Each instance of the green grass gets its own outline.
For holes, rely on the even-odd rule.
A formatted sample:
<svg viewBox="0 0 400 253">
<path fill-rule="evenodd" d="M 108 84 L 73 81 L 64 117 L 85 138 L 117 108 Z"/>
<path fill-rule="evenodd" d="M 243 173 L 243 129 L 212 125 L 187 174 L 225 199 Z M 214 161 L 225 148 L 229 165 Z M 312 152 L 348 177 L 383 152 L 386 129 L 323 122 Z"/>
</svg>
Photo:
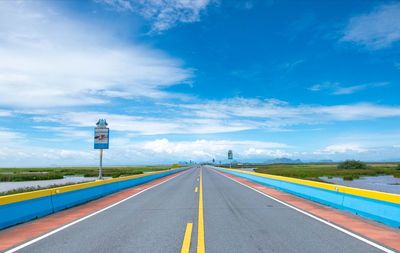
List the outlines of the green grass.
<svg viewBox="0 0 400 253">
<path fill-rule="evenodd" d="M 356 179 L 362 176 L 392 175 L 395 177 L 400 177 L 400 172 L 397 168 L 398 164 L 380 163 L 374 164 L 368 164 L 368 168 L 364 169 L 353 170 L 349 169 L 338 169 L 336 164 L 275 164 L 259 166 L 254 166 L 256 167 L 255 172 L 263 173 L 282 176 L 304 179 L 320 181 L 319 177 L 341 177 L 345 180 L 351 180 Z"/>
<path fill-rule="evenodd" d="M 24 181 L 39 180 L 43 180 L 62 179 L 63 177 L 64 176 L 60 173 L 49 172 L 51 173 L 14 173 L 0 174 L 0 182 L 13 182 Z"/>
<path fill-rule="evenodd" d="M 58 187 L 70 185 L 75 184 L 77 183 L 67 183 L 65 184 L 55 184 L 44 187 L 36 186 L 19 188 L 3 192 L 0 192 L 0 196 L 2 196 L 14 194 L 28 192 L 38 190 L 48 189 Z"/>
<path fill-rule="evenodd" d="M 48 168 L 0 168 L 0 181 L 20 181 L 41 180 L 60 179 L 64 176 L 81 175 L 88 177 L 98 177 L 98 167 L 50 167 Z M 167 170 L 171 168 L 171 166 L 123 166 L 119 167 L 107 167 L 103 168 L 103 176 L 116 178 L 116 177 L 140 174 L 147 172 L 162 170 Z"/>
</svg>

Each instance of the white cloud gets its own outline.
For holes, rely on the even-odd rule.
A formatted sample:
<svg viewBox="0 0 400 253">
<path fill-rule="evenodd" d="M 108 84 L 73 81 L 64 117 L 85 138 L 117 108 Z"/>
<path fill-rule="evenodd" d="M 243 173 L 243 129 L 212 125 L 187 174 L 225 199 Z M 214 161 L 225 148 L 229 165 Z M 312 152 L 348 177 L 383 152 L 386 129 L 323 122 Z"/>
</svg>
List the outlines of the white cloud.
<svg viewBox="0 0 400 253">
<path fill-rule="evenodd" d="M 95 164 L 98 156 L 94 150 L 82 150 L 79 144 L 75 147 L 70 149 L 66 148 L 50 148 L 45 146 L 41 146 L 42 142 L 42 139 L 38 139 L 40 140 L 39 144 L 34 141 L 38 140 L 30 131 L 29 134 L 17 132 L 6 128 L 0 128 L 0 142 L 4 144 L 0 146 L 0 167 L 11 166 L 13 167 L 18 166 L 42 166 L 65 165 Z M 67 139 L 63 138 L 57 141 L 60 143 L 63 142 Z"/>
<path fill-rule="evenodd" d="M 400 40 L 400 3 L 393 3 L 382 5 L 376 8 L 371 12 L 367 14 L 356 16 L 351 18 L 340 41 L 353 42 L 372 49 L 379 49 L 391 46 L 395 42 Z"/>
<path fill-rule="evenodd" d="M 0 117 L 5 117 L 12 116 L 12 112 L 11 111 L 1 110 L 0 111 Z"/>
<path fill-rule="evenodd" d="M 16 107 L 42 108 L 62 106 L 90 105 L 108 103 L 112 98 L 119 97 L 127 98 L 140 97 L 160 98 L 171 96 L 161 90 L 165 87 L 186 82 L 192 77 L 192 70 L 182 68 L 181 62 L 168 56 L 161 52 L 145 46 L 136 44 L 126 45 L 104 27 L 98 27 L 63 13 L 50 5 L 43 6 L 38 2 L 0 1 L 0 105 Z"/>
<path fill-rule="evenodd" d="M 117 10 L 122 11 L 133 11 L 138 13 L 146 19 L 152 21 L 152 32 L 159 32 L 170 29 L 179 23 L 191 23 L 199 21 L 202 13 L 210 3 L 210 0 L 145 0 L 147 1 L 139 0 L 96 0 L 100 2 L 112 7 Z"/>
<path fill-rule="evenodd" d="M 268 158 L 273 157 L 273 158 L 292 157 L 293 155 L 293 153 L 285 151 L 278 149 L 273 150 L 269 149 L 255 148 L 251 147 L 243 151 L 243 156 L 249 158 L 249 157 L 254 159 L 255 158 Z"/>
<path fill-rule="evenodd" d="M 93 150 L 89 151 L 85 151 L 68 149 L 55 149 L 39 147 L 14 146 L 16 147 L 0 147 L 0 155 L 1 167 L 12 166 L 10 167 L 21 166 L 50 166 L 73 165 L 95 165 L 98 158 L 98 155 Z"/>
<path fill-rule="evenodd" d="M 44 126 L 35 126 L 32 128 L 41 130 L 48 133 L 49 132 L 54 132 L 56 135 L 70 139 L 75 138 L 82 139 L 86 139 L 92 141 L 93 135 L 94 134 L 90 131 L 85 131 L 70 127 L 62 127 Z"/>
<path fill-rule="evenodd" d="M 343 95 L 352 94 L 359 91 L 363 90 L 368 86 L 364 85 L 354 85 L 356 86 L 342 87 L 338 88 L 335 92 L 332 93 L 335 95 Z"/>
<path fill-rule="evenodd" d="M 257 141 L 243 141 L 221 140 L 207 140 L 185 141 L 180 141 L 174 142 L 164 138 L 148 142 L 143 145 L 143 149 L 154 153 L 158 153 L 170 156 L 171 154 L 178 159 L 213 159 L 211 158 L 226 159 L 227 151 L 231 149 L 234 151 L 234 156 L 242 158 L 267 157 L 281 157 L 285 155 L 289 155 L 289 153 L 281 150 L 289 148 L 288 145 L 281 143 L 277 143 Z"/>
<path fill-rule="evenodd" d="M 345 143 L 343 144 L 336 144 L 330 145 L 321 150 L 316 152 L 316 154 L 328 154 L 347 153 L 361 153 L 366 152 L 369 150 L 364 147 L 362 147 L 358 144 L 350 143 Z"/>
<path fill-rule="evenodd" d="M 208 101 L 203 103 L 191 104 L 182 104 L 178 106 L 187 110 L 194 116 L 211 115 L 214 117 L 222 116 L 220 118 L 234 119 L 238 122 L 247 122 L 254 125 L 255 128 L 261 128 L 265 127 L 270 129 L 303 124 L 318 124 L 339 121 L 364 120 L 392 117 L 400 117 L 400 107 L 394 106 L 379 105 L 364 103 L 344 105 L 333 105 L 329 106 L 317 105 L 303 105 L 293 106 L 283 101 L 275 100 L 267 100 L 236 98 L 220 101 Z"/>
<path fill-rule="evenodd" d="M 113 131 L 117 131 L 128 132 L 143 135 L 172 134 L 202 134 L 215 133 L 232 132 L 253 129 L 257 126 L 251 122 L 230 120 L 232 121 L 225 121 L 216 119 L 188 118 L 182 118 L 177 115 L 173 117 L 168 116 L 155 118 L 154 117 L 132 116 L 120 114 L 113 114 L 97 112 L 72 112 L 47 116 L 38 116 L 33 118 L 34 121 L 39 122 L 50 122 L 59 123 L 71 127 L 93 127 L 95 122 L 100 118 L 106 118 Z"/>
<path fill-rule="evenodd" d="M 387 82 L 370 83 L 358 85 L 348 86 L 343 86 L 340 84 L 336 82 L 325 82 L 321 84 L 316 84 L 308 88 L 310 90 L 316 92 L 326 90 L 330 92 L 334 95 L 346 95 L 351 94 L 370 88 L 376 88 L 384 86 L 388 84 Z"/>
<path fill-rule="evenodd" d="M 101 3 L 102 3 L 109 6 L 118 11 L 133 11 L 133 6 L 131 1 L 129 0 L 95 0 L 96 2 Z"/>
<path fill-rule="evenodd" d="M 4 144 L 4 143 L 8 143 L 21 140 L 24 138 L 24 135 L 18 132 L 13 131 L 8 129 L 2 128 L 0 128 L 0 142 Z"/>
<path fill-rule="evenodd" d="M 321 106 L 313 108 L 310 108 L 315 115 L 320 115 L 324 119 L 328 121 L 341 121 L 362 120 L 366 120 L 382 118 L 393 117 L 400 117 L 400 107 L 395 106 L 391 106 L 377 105 L 364 103 L 364 104 L 343 105 L 327 106 Z"/>
<path fill-rule="evenodd" d="M 235 132 L 247 130 L 265 129 L 271 131 L 289 131 L 291 126 L 306 125 L 315 125 L 341 121 L 369 120 L 393 117 L 400 117 L 400 106 L 378 105 L 365 103 L 324 106 L 320 105 L 291 105 L 286 102 L 272 99 L 268 100 L 236 98 L 219 101 L 205 101 L 197 103 L 183 104 L 163 104 L 157 109 L 161 111 L 157 116 L 117 114 L 92 111 L 88 112 L 76 112 L 54 113 L 50 115 L 38 115 L 31 118 L 38 123 L 44 123 L 49 122 L 56 123 L 63 127 L 82 128 L 92 127 L 99 118 L 106 118 L 114 131 L 126 132 L 136 135 L 181 134 L 205 134 Z"/>
<path fill-rule="evenodd" d="M 290 152 L 286 151 L 292 147 L 282 143 L 254 141 L 216 140 L 210 140 L 200 139 L 192 141 L 171 141 L 165 138 L 146 141 L 135 141 L 128 138 L 114 138 L 112 141 L 112 148 L 105 151 L 104 158 L 105 165 L 138 164 L 166 164 L 181 161 L 195 160 L 198 161 L 208 161 L 214 158 L 225 162 L 227 158 L 227 151 L 232 148 L 235 159 L 265 159 L 276 157 L 290 156 Z M 98 153 L 96 150 L 68 149 L 51 149 L 35 146 L 30 146 L 19 145 L 10 147 L 0 147 L 0 156 L 1 166 L 15 166 L 16 163 L 20 166 L 67 165 L 96 165 L 98 161 Z"/>
<path fill-rule="evenodd" d="M 284 143 L 260 141 L 218 140 L 199 139 L 191 141 L 176 141 L 164 138 L 142 141 L 125 136 L 112 138 L 112 148 L 105 151 L 105 165 L 154 164 L 170 164 L 179 161 L 211 161 L 214 157 L 218 161 L 226 162 L 227 156 L 227 150 L 233 150 L 235 160 L 243 162 L 250 161 L 262 162 L 270 159 L 286 157 L 294 159 L 310 160 L 327 159 L 339 160 L 350 159 L 359 159 L 367 161 L 373 160 L 378 161 L 389 159 L 398 158 L 398 145 L 395 141 L 387 146 L 372 146 L 365 144 L 353 142 L 344 142 L 329 145 L 316 151 L 306 150 L 302 146 L 294 147 Z M 88 147 L 90 146 L 70 148 L 47 148 L 24 143 L 14 139 L 14 145 L 0 146 L 0 158 L 1 166 L 40 166 L 83 165 L 96 165 L 98 161 L 98 152 Z"/>
</svg>

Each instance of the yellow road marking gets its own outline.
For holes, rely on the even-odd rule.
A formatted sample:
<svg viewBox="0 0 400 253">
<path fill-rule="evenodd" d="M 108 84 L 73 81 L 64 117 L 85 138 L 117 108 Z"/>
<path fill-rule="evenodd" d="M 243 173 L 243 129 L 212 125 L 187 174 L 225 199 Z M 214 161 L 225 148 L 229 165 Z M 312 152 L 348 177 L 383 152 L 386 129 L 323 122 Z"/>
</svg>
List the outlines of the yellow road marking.
<svg viewBox="0 0 400 253">
<path fill-rule="evenodd" d="M 195 187 L 195 191 L 197 194 L 198 190 L 198 187 Z"/>
<path fill-rule="evenodd" d="M 185 232 L 184 236 L 183 245 L 182 243 L 181 253 L 189 253 L 190 249 L 190 247 L 191 237 L 193 224 L 191 223 L 187 223 Z"/>
<path fill-rule="evenodd" d="M 198 234 L 197 249 L 197 253 L 205 253 L 204 231 L 204 223 L 203 204 L 203 200 L 202 181 L 202 170 L 200 170 L 200 174 L 199 193 L 199 199 L 198 218 Z"/>
</svg>

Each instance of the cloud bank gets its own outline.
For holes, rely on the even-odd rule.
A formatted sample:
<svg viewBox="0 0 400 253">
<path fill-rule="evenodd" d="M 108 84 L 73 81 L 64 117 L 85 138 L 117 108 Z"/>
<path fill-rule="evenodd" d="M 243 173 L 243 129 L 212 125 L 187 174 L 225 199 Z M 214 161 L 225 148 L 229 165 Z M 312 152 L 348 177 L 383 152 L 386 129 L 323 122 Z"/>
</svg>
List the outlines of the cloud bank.
<svg viewBox="0 0 400 253">
<path fill-rule="evenodd" d="M 174 96 L 162 90 L 167 87 L 188 81 L 192 75 L 191 70 L 184 68 L 179 60 L 170 57 L 159 51 L 140 44 L 125 44 L 121 41 L 116 41 L 111 32 L 107 33 L 106 29 L 80 21 L 60 12 L 52 6 L 43 6 L 38 2 L 28 2 L 0 1 L 0 77 L 0 105 L 11 107 L 25 107 L 34 108 L 61 107 L 88 105 L 96 105 L 110 102 L 114 98 L 133 98 L 137 97 L 160 98 Z"/>
<path fill-rule="evenodd" d="M 236 132 L 250 130 L 279 131 L 291 130 L 293 126 L 310 125 L 320 125 L 337 122 L 370 120 L 400 117 L 400 107 L 367 103 L 328 105 L 314 105 L 310 104 L 292 105 L 284 101 L 273 99 L 264 100 L 260 99 L 233 98 L 225 100 L 208 100 L 188 103 L 162 104 L 157 105 L 162 112 L 156 116 L 149 115 L 108 113 L 99 111 L 52 113 L 41 115 L 33 115 L 32 120 L 38 124 L 51 123 L 74 128 L 91 128 L 98 118 L 107 118 L 114 131 L 126 132 L 138 135 L 185 134 L 210 134 Z"/>
</svg>

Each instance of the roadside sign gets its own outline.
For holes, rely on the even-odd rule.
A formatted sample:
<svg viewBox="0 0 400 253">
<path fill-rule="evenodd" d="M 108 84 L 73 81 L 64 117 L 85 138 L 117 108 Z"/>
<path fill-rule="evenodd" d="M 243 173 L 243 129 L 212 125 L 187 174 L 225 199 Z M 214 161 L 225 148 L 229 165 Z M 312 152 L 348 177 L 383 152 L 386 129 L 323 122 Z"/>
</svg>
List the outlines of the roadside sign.
<svg viewBox="0 0 400 253">
<path fill-rule="evenodd" d="M 94 149 L 99 149 L 100 151 L 100 155 L 99 174 L 98 179 L 101 180 L 103 179 L 103 170 L 102 166 L 103 162 L 103 150 L 105 149 L 109 149 L 109 128 L 107 128 L 107 123 L 105 119 L 99 119 L 94 130 Z"/>
<path fill-rule="evenodd" d="M 109 128 L 107 128 L 107 124 L 108 125 L 105 119 L 99 119 L 97 123 L 96 122 L 96 127 L 94 131 L 94 149 L 109 149 Z"/>
<path fill-rule="evenodd" d="M 95 129 L 94 136 L 94 149 L 109 149 L 109 128 L 96 127 Z"/>
<path fill-rule="evenodd" d="M 229 150 L 228 153 L 228 159 L 231 160 L 233 159 L 233 154 L 232 150 Z"/>
</svg>

